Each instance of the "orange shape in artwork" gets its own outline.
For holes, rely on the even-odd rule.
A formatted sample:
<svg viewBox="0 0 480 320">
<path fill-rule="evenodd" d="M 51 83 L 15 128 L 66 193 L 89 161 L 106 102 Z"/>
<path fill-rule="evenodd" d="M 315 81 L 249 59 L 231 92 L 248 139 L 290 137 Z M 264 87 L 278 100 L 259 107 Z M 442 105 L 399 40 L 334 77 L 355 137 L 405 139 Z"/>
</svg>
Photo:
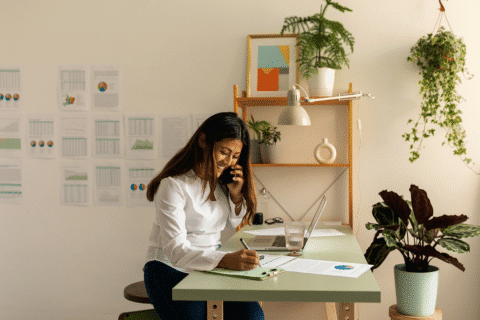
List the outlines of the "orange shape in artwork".
<svg viewBox="0 0 480 320">
<path fill-rule="evenodd" d="M 258 68 L 257 75 L 258 75 L 257 82 L 257 91 L 278 91 L 279 89 L 279 69 L 277 68 L 269 68 L 267 74 L 262 68 Z"/>
</svg>

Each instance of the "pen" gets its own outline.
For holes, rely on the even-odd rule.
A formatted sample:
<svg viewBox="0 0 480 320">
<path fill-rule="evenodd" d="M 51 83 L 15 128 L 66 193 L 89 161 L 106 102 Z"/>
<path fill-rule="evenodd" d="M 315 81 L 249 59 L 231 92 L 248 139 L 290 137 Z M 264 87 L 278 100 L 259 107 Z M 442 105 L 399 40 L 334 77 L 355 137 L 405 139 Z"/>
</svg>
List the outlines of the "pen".
<svg viewBox="0 0 480 320">
<path fill-rule="evenodd" d="M 245 248 L 245 249 L 250 250 L 251 250 L 243 239 L 244 238 L 240 238 L 240 241 Z M 260 260 L 264 259 L 264 255 L 260 255 L 259 258 Z M 261 264 L 258 265 L 261 266 Z"/>
</svg>

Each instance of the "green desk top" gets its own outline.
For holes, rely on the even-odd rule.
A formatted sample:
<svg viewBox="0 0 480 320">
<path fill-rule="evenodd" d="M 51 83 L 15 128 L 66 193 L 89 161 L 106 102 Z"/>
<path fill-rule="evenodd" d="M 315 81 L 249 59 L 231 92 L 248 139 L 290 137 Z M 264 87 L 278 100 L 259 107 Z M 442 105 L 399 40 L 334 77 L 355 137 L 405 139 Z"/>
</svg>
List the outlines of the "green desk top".
<svg viewBox="0 0 480 320">
<path fill-rule="evenodd" d="M 289 272 L 285 272 L 275 277 L 262 281 L 256 281 L 212 274 L 201 272 L 193 272 L 173 288 L 173 300 L 222 301 L 284 301 L 307 302 L 380 302 L 381 293 L 372 272 L 369 270 L 357 278 L 348 278 Z M 321 226 L 316 228 L 335 229 L 345 234 L 344 236 L 319 237 L 311 237 L 300 258 L 357 263 L 367 263 L 358 243 L 349 226 Z M 245 226 L 225 243 L 220 250 L 225 251 L 235 251 L 243 248 L 239 240 L 242 236 L 245 239 L 254 238 L 253 234 L 242 232 L 253 229 L 266 228 L 265 226 Z M 285 252 L 279 253 L 268 252 L 268 254 L 276 254 L 285 255 Z M 268 227 L 279 227 L 283 225 L 276 224 Z"/>
</svg>

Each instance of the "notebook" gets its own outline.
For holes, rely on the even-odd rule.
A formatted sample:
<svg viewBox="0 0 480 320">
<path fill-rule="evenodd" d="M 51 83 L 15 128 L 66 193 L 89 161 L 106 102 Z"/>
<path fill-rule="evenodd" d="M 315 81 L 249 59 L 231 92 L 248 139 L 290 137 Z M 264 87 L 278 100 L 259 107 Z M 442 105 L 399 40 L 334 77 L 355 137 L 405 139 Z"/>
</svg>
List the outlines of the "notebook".
<svg viewBox="0 0 480 320">
<path fill-rule="evenodd" d="M 258 235 L 247 243 L 249 248 L 249 249 L 259 251 L 292 251 L 286 248 L 286 240 L 284 235 L 272 236 L 264 236 Z M 318 207 L 315 215 L 311 222 L 309 227 L 305 234 L 303 247 L 300 251 L 305 247 L 325 207 L 326 203 L 326 198 L 327 197 L 323 196 Z"/>
<path fill-rule="evenodd" d="M 236 277 L 245 278 L 253 280 L 264 280 L 275 276 L 279 274 L 284 272 L 286 270 L 279 268 L 274 268 L 258 267 L 252 270 L 244 271 L 240 271 L 220 268 L 216 268 L 212 270 L 205 272 L 223 275 Z"/>
</svg>

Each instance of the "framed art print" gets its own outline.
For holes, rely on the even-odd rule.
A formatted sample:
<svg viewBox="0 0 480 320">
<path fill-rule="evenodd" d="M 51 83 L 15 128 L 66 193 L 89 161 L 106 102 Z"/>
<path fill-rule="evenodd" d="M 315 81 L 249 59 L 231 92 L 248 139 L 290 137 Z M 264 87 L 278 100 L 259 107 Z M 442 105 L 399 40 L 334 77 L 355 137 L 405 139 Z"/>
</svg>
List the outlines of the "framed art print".
<svg viewBox="0 0 480 320">
<path fill-rule="evenodd" d="M 297 34 L 292 34 L 286 35 L 274 34 L 264 35 L 248 35 L 248 42 L 247 75 L 247 97 L 286 97 L 288 90 L 299 80 L 297 57 L 298 57 Z"/>
</svg>

